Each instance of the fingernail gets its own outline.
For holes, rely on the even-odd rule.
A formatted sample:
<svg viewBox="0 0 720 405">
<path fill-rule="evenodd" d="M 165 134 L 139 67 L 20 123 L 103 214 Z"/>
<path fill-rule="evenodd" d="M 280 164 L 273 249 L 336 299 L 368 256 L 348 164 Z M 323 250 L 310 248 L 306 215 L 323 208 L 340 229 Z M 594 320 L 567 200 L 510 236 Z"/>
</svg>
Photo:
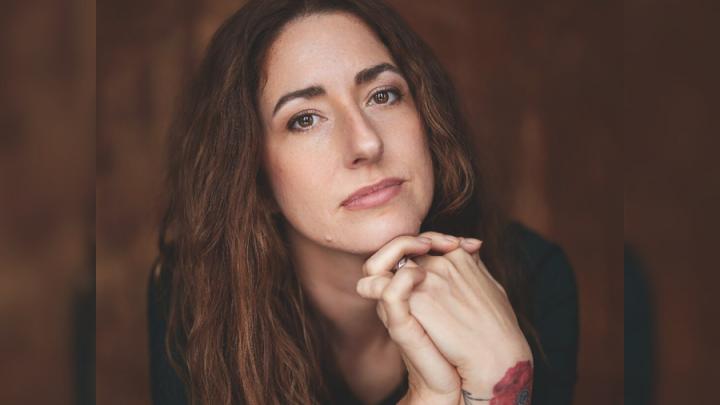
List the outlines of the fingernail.
<svg viewBox="0 0 720 405">
<path fill-rule="evenodd" d="M 422 237 L 418 237 L 418 240 L 423 243 L 426 244 L 431 244 L 432 242 L 433 241 L 429 238 L 425 237 L 420 236 Z"/>
<path fill-rule="evenodd" d="M 482 243 L 480 240 L 472 238 L 465 238 L 463 241 L 463 243 L 467 246 L 473 247 L 475 248 L 479 247 Z"/>
<path fill-rule="evenodd" d="M 446 235 L 442 237 L 448 242 L 457 243 L 459 241 L 458 238 L 451 236 Z"/>
</svg>

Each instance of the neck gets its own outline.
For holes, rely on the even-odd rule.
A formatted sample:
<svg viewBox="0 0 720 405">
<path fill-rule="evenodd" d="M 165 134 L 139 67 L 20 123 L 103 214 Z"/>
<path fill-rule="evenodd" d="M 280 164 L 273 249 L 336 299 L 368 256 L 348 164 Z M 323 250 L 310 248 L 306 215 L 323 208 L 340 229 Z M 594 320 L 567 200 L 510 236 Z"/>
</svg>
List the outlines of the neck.
<svg viewBox="0 0 720 405">
<path fill-rule="evenodd" d="M 316 309 L 329 321 L 332 342 L 338 349 L 349 348 L 356 350 L 367 349 L 388 343 L 390 339 L 385 327 L 377 316 L 376 307 L 377 302 L 359 296 L 356 291 L 356 283 L 363 277 L 362 266 L 369 255 L 355 254 L 327 248 L 296 234 L 290 235 L 291 254 L 296 271 L 303 289 Z"/>
</svg>

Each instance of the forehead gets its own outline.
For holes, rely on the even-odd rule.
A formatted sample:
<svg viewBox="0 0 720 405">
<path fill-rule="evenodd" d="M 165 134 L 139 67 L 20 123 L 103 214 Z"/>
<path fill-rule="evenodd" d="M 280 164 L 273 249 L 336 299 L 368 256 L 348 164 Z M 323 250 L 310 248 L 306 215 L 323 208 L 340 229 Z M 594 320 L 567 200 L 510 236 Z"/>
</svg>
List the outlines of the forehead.
<svg viewBox="0 0 720 405">
<path fill-rule="evenodd" d="M 276 96 L 282 92 L 313 84 L 347 83 L 352 81 L 358 71 L 378 63 L 392 61 L 390 54 L 374 32 L 358 18 L 349 13 L 332 13 L 314 14 L 302 17 L 287 24 L 269 49 L 264 66 L 265 85 L 262 92 L 263 98 Z"/>
</svg>

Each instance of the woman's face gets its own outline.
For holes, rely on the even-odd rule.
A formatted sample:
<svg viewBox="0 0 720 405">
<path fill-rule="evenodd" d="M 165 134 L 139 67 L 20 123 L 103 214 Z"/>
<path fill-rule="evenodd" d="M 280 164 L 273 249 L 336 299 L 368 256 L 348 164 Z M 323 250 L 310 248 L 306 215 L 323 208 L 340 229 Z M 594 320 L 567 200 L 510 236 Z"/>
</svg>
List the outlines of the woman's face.
<svg viewBox="0 0 720 405">
<path fill-rule="evenodd" d="M 360 254 L 372 253 L 392 238 L 402 234 L 417 234 L 431 204 L 434 184 L 431 158 L 420 117 L 405 81 L 388 51 L 371 30 L 358 19 L 348 14 L 330 13 L 307 16 L 288 23 L 268 52 L 263 72 L 265 80 L 260 90 L 260 107 L 265 134 L 263 161 L 276 201 L 289 226 L 291 240 L 302 239 L 333 249 Z M 404 181 L 400 184 L 364 199 L 365 206 L 342 204 L 349 196 L 361 188 L 393 177 Z"/>
</svg>

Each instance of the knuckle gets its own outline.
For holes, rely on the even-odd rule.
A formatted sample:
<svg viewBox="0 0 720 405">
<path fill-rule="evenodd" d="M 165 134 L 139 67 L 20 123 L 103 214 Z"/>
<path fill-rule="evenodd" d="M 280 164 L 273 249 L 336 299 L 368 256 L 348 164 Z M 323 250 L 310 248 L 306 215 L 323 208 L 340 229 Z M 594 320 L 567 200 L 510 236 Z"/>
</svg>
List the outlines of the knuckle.
<svg viewBox="0 0 720 405">
<path fill-rule="evenodd" d="M 435 258 L 434 256 L 425 256 L 425 257 L 418 259 L 416 259 L 419 266 L 420 266 L 429 273 L 432 273 L 437 271 L 438 267 L 436 263 Z"/>
<path fill-rule="evenodd" d="M 374 257 L 371 257 L 363 263 L 362 270 L 362 271 L 365 276 L 373 274 L 372 271 L 373 267 Z"/>
<path fill-rule="evenodd" d="M 384 288 L 384 285 L 381 280 L 372 283 L 372 285 L 368 288 L 369 292 L 369 295 L 373 298 L 379 297 Z"/>
<path fill-rule="evenodd" d="M 393 239 L 392 243 L 394 248 L 402 252 L 403 247 L 410 246 L 417 243 L 417 237 L 410 235 L 401 235 Z"/>
<path fill-rule="evenodd" d="M 433 261 L 434 268 L 438 274 L 445 278 L 449 277 L 454 270 L 456 269 L 450 260 L 444 256 L 437 256 Z"/>
<path fill-rule="evenodd" d="M 366 281 L 365 279 L 360 279 L 356 285 L 356 292 L 361 295 L 363 296 L 367 295 L 365 293 L 366 290 L 365 287 Z"/>
<path fill-rule="evenodd" d="M 406 295 L 407 290 L 412 286 L 412 276 L 409 269 L 401 274 L 396 274 L 379 295 L 383 301 L 389 304 L 394 304 L 403 300 L 403 296 Z"/>
<path fill-rule="evenodd" d="M 450 258 L 457 260 L 462 260 L 466 261 L 471 259 L 472 257 L 468 252 L 461 248 L 459 248 L 449 252 L 444 256 L 443 257 L 450 262 Z"/>
<path fill-rule="evenodd" d="M 454 269 L 454 267 L 453 263 L 448 257 L 444 256 L 438 256 L 438 261 L 441 266 L 447 270 Z"/>
<path fill-rule="evenodd" d="M 440 266 L 436 268 L 435 274 L 439 276 L 440 278 L 444 279 L 448 279 L 450 276 L 450 272 L 447 267 L 442 266 Z"/>
<path fill-rule="evenodd" d="M 400 343 L 406 346 L 410 345 L 416 348 L 419 346 L 418 337 L 422 335 L 423 331 L 419 327 L 417 323 L 412 321 L 412 318 L 409 317 L 401 320 L 389 321 L 387 327 L 389 335 L 395 342 Z"/>
<path fill-rule="evenodd" d="M 431 294 L 440 292 L 444 291 L 448 289 L 448 284 L 443 277 L 435 273 L 428 273 L 425 282 L 425 290 Z"/>
<path fill-rule="evenodd" d="M 393 287 L 394 286 L 390 285 L 382 291 L 381 296 L 381 300 L 386 303 L 388 304 L 392 304 L 398 302 L 400 297 L 398 293 Z"/>
</svg>

